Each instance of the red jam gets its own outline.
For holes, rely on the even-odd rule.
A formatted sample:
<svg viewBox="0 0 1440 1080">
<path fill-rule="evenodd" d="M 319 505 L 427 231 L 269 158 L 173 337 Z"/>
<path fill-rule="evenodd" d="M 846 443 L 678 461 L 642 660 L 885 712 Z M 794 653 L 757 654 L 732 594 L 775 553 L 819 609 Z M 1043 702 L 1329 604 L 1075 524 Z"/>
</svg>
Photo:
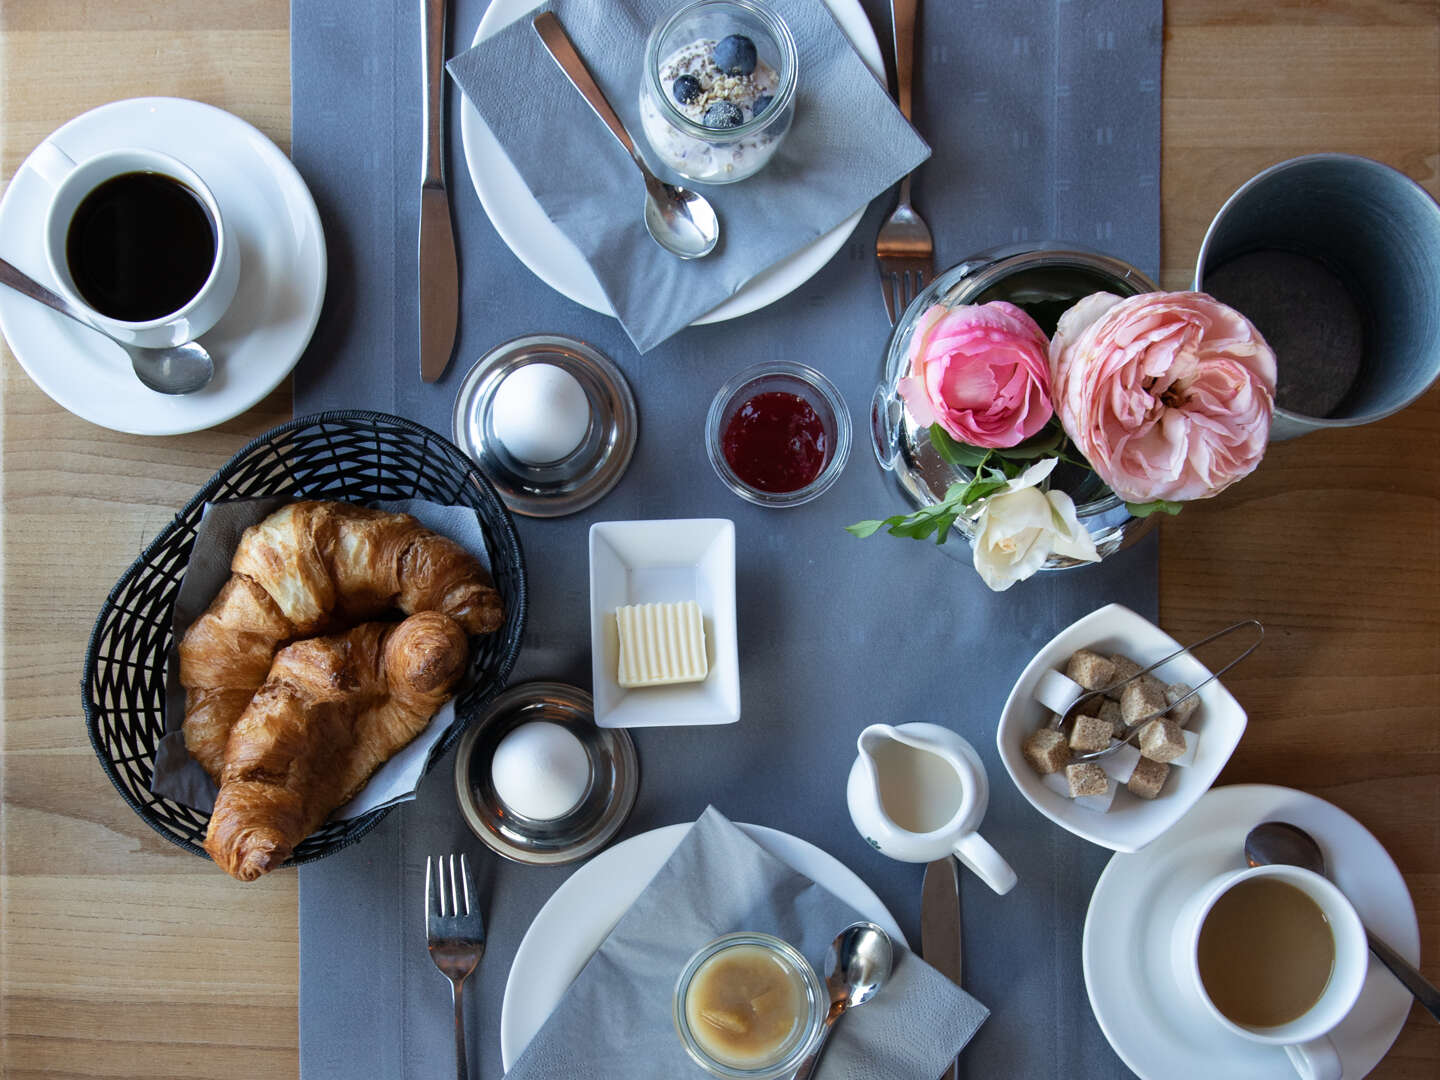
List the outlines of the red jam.
<svg viewBox="0 0 1440 1080">
<path fill-rule="evenodd" d="M 820 418 L 809 403 L 795 394 L 774 391 L 761 393 L 749 399 L 738 409 L 725 428 L 722 439 L 722 450 L 727 463 L 741 481 L 752 488 L 769 493 L 789 493 L 806 487 L 819 476 L 828 456 L 828 437 Z"/>
</svg>

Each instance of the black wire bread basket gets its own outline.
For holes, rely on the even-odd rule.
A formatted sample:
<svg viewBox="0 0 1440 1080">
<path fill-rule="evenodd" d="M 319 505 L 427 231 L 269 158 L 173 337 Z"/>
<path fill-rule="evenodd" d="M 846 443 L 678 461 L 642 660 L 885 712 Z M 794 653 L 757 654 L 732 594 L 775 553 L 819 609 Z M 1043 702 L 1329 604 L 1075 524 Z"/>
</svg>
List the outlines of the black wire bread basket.
<svg viewBox="0 0 1440 1080">
<path fill-rule="evenodd" d="M 489 483 L 458 448 L 429 429 L 399 417 L 364 410 L 322 412 L 293 420 L 253 440 L 216 473 L 142 553 L 109 594 L 95 624 L 86 653 L 82 692 L 88 735 L 103 768 L 124 799 L 146 823 L 171 842 L 201 856 L 209 815 L 150 792 L 155 753 L 165 730 L 167 660 L 173 637 L 173 610 L 206 502 L 267 496 L 364 502 L 413 498 L 473 509 L 482 529 L 490 558 L 492 577 L 505 605 L 505 621 L 498 631 L 473 639 L 467 688 L 456 698 L 455 718 L 428 760 L 427 772 L 506 683 L 519 652 L 527 608 L 527 587 L 522 553 L 511 516 Z M 387 806 L 346 821 L 329 821 L 297 846 L 286 866 L 316 860 L 360 839 L 389 812 Z"/>
</svg>

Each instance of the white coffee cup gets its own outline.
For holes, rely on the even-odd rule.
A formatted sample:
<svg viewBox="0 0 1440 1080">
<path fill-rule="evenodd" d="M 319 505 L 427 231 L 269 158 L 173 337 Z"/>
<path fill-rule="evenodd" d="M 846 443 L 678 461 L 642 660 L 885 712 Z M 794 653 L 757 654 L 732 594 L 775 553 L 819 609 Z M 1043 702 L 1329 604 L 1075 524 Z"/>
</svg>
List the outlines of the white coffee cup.
<svg viewBox="0 0 1440 1080">
<path fill-rule="evenodd" d="M 1212 880 L 1182 906 L 1172 941 L 1172 960 L 1180 987 L 1193 1006 L 1208 1014 L 1227 1031 L 1254 1042 L 1283 1048 L 1303 1080 L 1340 1080 L 1343 1066 L 1333 1043 L 1327 1035 L 1352 1009 L 1363 987 L 1368 972 L 1368 950 L 1364 928 L 1352 904 L 1329 880 L 1313 872 L 1290 866 L 1271 865 L 1226 873 Z M 1327 920 L 1334 941 L 1334 961 L 1329 980 L 1315 1003 L 1300 1016 L 1280 1026 L 1259 1028 L 1234 1023 L 1217 1008 L 1207 993 L 1199 969 L 1198 950 L 1201 928 L 1218 900 L 1241 882 L 1259 877 L 1273 878 L 1297 888 L 1316 904 Z"/>
<path fill-rule="evenodd" d="M 169 155 L 143 148 L 114 149 L 77 162 L 52 142 L 40 143 L 25 164 L 52 188 L 44 229 L 44 245 L 49 268 L 59 291 L 97 326 L 123 342 L 143 347 L 167 347 L 194 340 L 217 324 L 234 298 L 239 281 L 240 257 L 237 243 L 211 190 L 194 170 Z M 125 321 L 96 310 L 80 293 L 71 274 L 66 255 L 67 239 L 76 211 L 87 196 L 108 179 L 135 172 L 160 174 L 185 185 L 202 203 L 214 231 L 215 255 L 209 274 L 197 292 L 176 311 L 145 321 Z"/>
</svg>

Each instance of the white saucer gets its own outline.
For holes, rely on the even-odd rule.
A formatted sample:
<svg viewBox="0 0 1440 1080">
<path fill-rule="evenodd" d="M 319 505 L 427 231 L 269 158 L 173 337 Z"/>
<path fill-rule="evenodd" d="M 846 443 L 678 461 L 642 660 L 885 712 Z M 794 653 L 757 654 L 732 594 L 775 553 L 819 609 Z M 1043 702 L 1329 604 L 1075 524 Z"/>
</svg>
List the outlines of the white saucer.
<svg viewBox="0 0 1440 1080">
<path fill-rule="evenodd" d="M 503 1068 L 508 1071 L 546 1020 L 576 976 L 693 825 L 682 823 L 642 833 L 610 848 L 577 870 L 540 909 L 518 948 L 506 983 L 501 1016 L 501 1049 Z M 834 857 L 804 840 L 768 827 L 740 823 L 739 828 L 761 846 L 887 930 L 901 945 L 906 942 L 890 912 L 863 881 Z"/>
<path fill-rule="evenodd" d="M 1244 1041 L 1205 1015 L 1176 1007 L 1178 990 L 1170 959 L 1170 936 L 1180 903 L 1206 881 L 1227 870 L 1244 868 L 1243 840 L 1253 825 L 1276 819 L 1299 825 L 1318 840 L 1332 876 L 1356 908 L 1366 926 L 1414 964 L 1419 962 L 1419 932 L 1413 904 L 1401 874 L 1381 844 L 1351 816 L 1317 797 L 1286 788 L 1263 785 L 1236 785 L 1209 790 L 1179 823 L 1139 853 L 1114 855 L 1096 884 L 1083 932 L 1083 963 L 1087 992 L 1100 1027 L 1121 1059 L 1143 1080 L 1289 1080 L 1296 1075 L 1283 1050 Z M 1355 1009 L 1330 1035 L 1343 1061 L 1345 1080 L 1359 1080 L 1381 1060 L 1396 1038 L 1411 1008 L 1412 995 L 1372 956 L 1366 983 Z"/>
<path fill-rule="evenodd" d="M 165 152 L 193 167 L 211 188 L 241 246 L 240 286 L 225 318 L 202 339 L 217 360 L 215 380 L 203 390 L 186 396 L 168 396 L 149 390 L 137 380 L 123 351 L 71 320 L 8 289 L 0 289 L 0 328 L 25 372 L 56 404 L 97 425 L 133 434 L 170 435 L 210 428 L 251 408 L 273 390 L 294 367 L 311 336 L 320 313 L 326 282 L 326 248 L 319 216 L 307 187 L 285 154 L 251 124 L 213 106 L 178 98 L 139 98 L 110 103 L 74 118 L 48 138 L 78 162 L 115 147 L 138 146 Z M 41 241 L 50 188 L 27 164 L 19 167 L 0 201 L 0 254 L 38 281 L 54 289 Z"/>
<path fill-rule="evenodd" d="M 574 244 L 545 213 L 473 105 L 461 95 L 461 131 L 464 154 L 473 185 L 497 232 L 521 261 L 552 288 L 576 302 L 602 314 L 615 314 L 594 274 Z M 714 309 L 694 321 L 696 326 L 744 316 L 785 296 L 818 272 L 843 245 L 863 216 L 862 208 L 823 236 L 755 277 Z M 825 0 L 835 19 L 865 63 L 883 84 L 885 77 L 884 62 L 876 35 L 858 0 Z M 534 9 L 535 0 L 492 0 L 479 24 L 472 44 L 487 38 Z"/>
</svg>

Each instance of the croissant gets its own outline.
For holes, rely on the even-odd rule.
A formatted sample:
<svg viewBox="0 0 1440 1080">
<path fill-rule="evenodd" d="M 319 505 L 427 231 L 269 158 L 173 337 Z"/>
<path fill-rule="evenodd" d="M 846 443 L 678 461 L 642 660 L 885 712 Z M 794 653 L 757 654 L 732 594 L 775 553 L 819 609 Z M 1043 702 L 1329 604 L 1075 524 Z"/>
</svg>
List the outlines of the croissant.
<svg viewBox="0 0 1440 1080">
<path fill-rule="evenodd" d="M 468 657 L 468 638 L 458 622 L 439 612 L 421 612 L 398 624 L 366 623 L 337 636 L 303 639 L 280 650 L 263 684 L 244 709 L 229 736 L 219 791 L 203 846 L 215 862 L 238 880 L 251 881 L 282 863 L 300 841 L 321 825 L 332 811 L 356 795 L 377 768 L 421 732 L 463 675 Z"/>
<path fill-rule="evenodd" d="M 245 531 L 231 562 L 232 576 L 206 611 L 189 627 L 179 647 L 179 678 L 188 695 L 183 729 L 186 748 L 218 784 L 231 727 L 266 677 L 277 649 L 289 642 L 317 634 L 333 632 L 396 609 L 406 614 L 433 610 L 448 614 L 469 634 L 494 632 L 504 620 L 503 603 L 483 565 L 456 543 L 423 527 L 412 517 L 338 502 L 298 502 L 281 509 Z"/>
</svg>

